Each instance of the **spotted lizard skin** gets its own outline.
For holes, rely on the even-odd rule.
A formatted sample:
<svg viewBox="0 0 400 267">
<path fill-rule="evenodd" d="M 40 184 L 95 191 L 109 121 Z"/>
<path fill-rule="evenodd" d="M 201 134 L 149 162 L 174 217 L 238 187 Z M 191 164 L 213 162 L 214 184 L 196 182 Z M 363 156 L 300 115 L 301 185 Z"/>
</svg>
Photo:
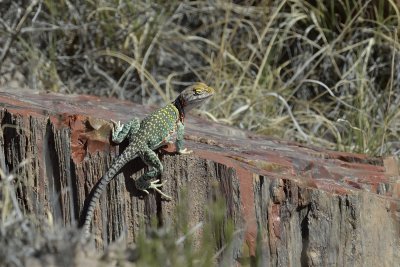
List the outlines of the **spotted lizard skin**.
<svg viewBox="0 0 400 267">
<path fill-rule="evenodd" d="M 100 196 L 108 184 L 115 176 L 121 168 L 136 157 L 140 157 L 145 164 L 149 166 L 149 170 L 135 181 L 136 188 L 148 194 L 148 189 L 154 189 L 166 199 L 171 199 L 158 188 L 163 185 L 159 180 L 151 181 L 163 172 L 163 166 L 154 150 L 168 143 L 175 141 L 177 153 L 186 154 L 191 152 L 184 148 L 184 121 L 185 113 L 191 109 L 200 105 L 214 94 L 214 89 L 202 83 L 196 83 L 183 90 L 175 101 L 156 111 L 145 118 L 141 121 L 136 117 L 129 122 L 122 125 L 118 122 L 114 122 L 112 137 L 113 142 L 120 143 L 125 139 L 129 139 L 129 145 L 118 158 L 117 157 L 108 170 L 92 190 L 92 197 L 87 200 L 87 205 L 86 214 L 83 225 L 84 233 L 86 237 L 90 235 L 90 226 L 95 208 Z"/>
</svg>

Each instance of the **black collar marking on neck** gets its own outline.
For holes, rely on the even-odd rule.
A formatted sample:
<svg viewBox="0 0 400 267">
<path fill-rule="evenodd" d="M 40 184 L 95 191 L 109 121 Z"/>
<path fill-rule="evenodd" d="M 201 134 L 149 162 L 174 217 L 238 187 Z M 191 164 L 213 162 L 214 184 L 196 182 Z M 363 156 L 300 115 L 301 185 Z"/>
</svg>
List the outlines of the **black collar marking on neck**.
<svg viewBox="0 0 400 267">
<path fill-rule="evenodd" d="M 178 97 L 173 103 L 176 108 L 178 109 L 179 113 L 179 118 L 182 123 L 184 122 L 185 113 L 184 110 L 184 100 L 180 97 Z"/>
</svg>

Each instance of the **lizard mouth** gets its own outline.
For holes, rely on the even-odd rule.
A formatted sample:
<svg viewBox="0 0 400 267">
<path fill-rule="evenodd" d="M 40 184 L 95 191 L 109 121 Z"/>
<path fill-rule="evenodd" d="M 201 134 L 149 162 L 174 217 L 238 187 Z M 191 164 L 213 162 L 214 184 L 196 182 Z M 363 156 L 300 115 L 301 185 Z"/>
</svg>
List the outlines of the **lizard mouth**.
<svg viewBox="0 0 400 267">
<path fill-rule="evenodd" d="M 214 95 L 212 94 L 208 94 L 210 95 L 206 95 L 199 98 L 194 101 L 195 104 L 199 104 L 204 102 L 206 101 Z"/>
<path fill-rule="evenodd" d="M 206 95 L 193 100 L 185 106 L 186 111 L 187 110 L 190 110 L 194 108 L 196 108 L 200 106 L 205 103 L 208 99 L 212 97 L 212 94 L 208 95 Z"/>
</svg>

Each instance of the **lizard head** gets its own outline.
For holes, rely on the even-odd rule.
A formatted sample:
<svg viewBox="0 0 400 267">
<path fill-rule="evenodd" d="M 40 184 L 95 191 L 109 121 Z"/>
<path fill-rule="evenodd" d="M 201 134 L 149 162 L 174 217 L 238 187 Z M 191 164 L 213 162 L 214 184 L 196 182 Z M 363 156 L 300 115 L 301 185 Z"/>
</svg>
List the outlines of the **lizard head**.
<svg viewBox="0 0 400 267">
<path fill-rule="evenodd" d="M 214 92 L 215 92 L 213 88 L 206 85 L 206 84 L 198 82 L 188 87 L 184 90 L 181 93 L 178 97 L 176 101 L 179 101 L 183 108 L 185 112 L 187 112 L 192 109 L 199 106 L 205 102 L 208 99 L 213 96 Z"/>
</svg>

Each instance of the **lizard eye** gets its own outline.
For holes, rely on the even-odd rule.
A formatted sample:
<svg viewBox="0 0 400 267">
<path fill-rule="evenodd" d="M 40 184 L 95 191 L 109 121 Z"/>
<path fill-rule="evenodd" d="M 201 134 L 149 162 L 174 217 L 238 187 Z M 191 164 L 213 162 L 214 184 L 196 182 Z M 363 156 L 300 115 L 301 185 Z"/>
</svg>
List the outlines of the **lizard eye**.
<svg viewBox="0 0 400 267">
<path fill-rule="evenodd" d="M 198 95 L 202 94 L 203 90 L 199 89 L 200 88 L 195 88 L 194 91 L 195 94 Z"/>
</svg>

